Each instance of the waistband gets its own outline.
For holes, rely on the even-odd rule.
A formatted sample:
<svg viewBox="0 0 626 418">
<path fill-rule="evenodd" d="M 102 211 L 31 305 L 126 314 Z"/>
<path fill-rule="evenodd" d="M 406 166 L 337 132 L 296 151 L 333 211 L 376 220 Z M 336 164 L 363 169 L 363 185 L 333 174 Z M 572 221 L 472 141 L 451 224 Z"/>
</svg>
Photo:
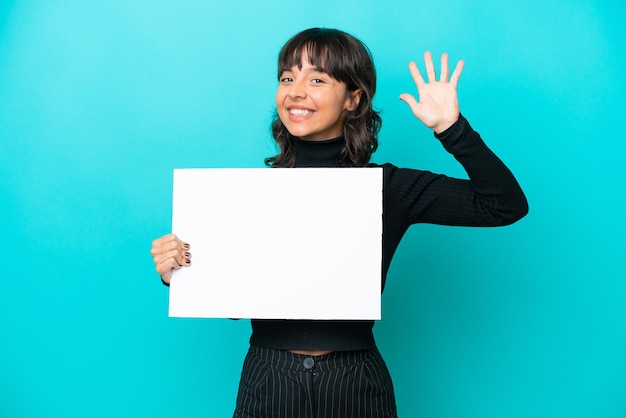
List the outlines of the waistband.
<svg viewBox="0 0 626 418">
<path fill-rule="evenodd" d="M 377 348 L 373 348 L 350 351 L 336 351 L 320 356 L 312 356 L 294 353 L 285 350 L 251 346 L 247 355 L 255 357 L 273 365 L 278 368 L 287 369 L 297 371 L 305 371 L 310 370 L 314 367 L 318 372 L 334 370 L 368 362 L 378 362 L 383 360 Z"/>
</svg>

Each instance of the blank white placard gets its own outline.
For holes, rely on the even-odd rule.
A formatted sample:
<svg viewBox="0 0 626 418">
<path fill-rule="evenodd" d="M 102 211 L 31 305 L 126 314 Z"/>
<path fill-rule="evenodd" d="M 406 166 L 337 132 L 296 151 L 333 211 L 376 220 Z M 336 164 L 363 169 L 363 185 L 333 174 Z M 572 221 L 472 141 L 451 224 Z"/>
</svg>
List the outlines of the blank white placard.
<svg viewBox="0 0 626 418">
<path fill-rule="evenodd" d="M 382 193 L 382 168 L 266 168 L 259 169 L 174 169 L 173 212 L 172 231 L 191 245 L 192 265 L 173 272 L 170 289 L 169 315 L 175 317 L 286 319 L 381 319 Z"/>
</svg>

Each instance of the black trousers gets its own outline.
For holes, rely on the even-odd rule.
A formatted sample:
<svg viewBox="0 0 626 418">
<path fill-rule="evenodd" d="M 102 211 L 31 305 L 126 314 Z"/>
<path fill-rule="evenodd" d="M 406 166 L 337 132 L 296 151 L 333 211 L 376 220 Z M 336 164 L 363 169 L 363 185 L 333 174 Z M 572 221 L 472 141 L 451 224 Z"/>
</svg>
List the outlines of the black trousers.
<svg viewBox="0 0 626 418">
<path fill-rule="evenodd" d="M 378 350 L 372 349 L 331 353 L 327 355 L 311 357 L 280 350 L 251 347 L 244 362 L 234 418 L 397 418 L 393 387 L 389 372 Z"/>
</svg>

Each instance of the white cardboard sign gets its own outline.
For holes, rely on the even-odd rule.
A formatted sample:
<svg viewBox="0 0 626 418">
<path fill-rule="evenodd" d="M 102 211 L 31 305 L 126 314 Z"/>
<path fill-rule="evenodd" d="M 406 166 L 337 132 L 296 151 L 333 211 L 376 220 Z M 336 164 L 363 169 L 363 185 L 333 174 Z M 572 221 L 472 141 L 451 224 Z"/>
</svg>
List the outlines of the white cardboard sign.
<svg viewBox="0 0 626 418">
<path fill-rule="evenodd" d="M 382 168 L 276 168 L 268 169 L 174 169 L 173 214 L 172 231 L 191 245 L 192 265 L 175 271 L 171 281 L 169 315 L 175 317 L 286 319 L 380 319 L 382 231 Z"/>
</svg>

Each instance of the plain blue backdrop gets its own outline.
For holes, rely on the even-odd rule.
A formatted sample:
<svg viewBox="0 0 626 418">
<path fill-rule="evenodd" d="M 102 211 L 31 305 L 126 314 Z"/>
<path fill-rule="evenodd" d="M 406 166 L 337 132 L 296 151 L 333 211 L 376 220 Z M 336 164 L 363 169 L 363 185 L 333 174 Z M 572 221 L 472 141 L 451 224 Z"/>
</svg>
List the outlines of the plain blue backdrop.
<svg viewBox="0 0 626 418">
<path fill-rule="evenodd" d="M 149 255 L 150 242 L 170 230 L 172 169 L 176 167 L 258 167 L 274 150 L 268 130 L 276 84 L 275 63 L 279 48 L 294 33 L 312 26 L 339 27 L 362 38 L 373 51 L 380 79 L 376 105 L 385 120 L 375 161 L 464 176 L 462 169 L 398 99 L 399 93 L 415 91 L 406 65 L 427 50 L 467 61 L 459 86 L 461 109 L 472 125 L 516 174 L 530 201 L 531 214 L 513 226 L 496 229 L 413 226 L 394 259 L 383 301 L 383 320 L 375 326 L 378 343 L 394 378 L 401 417 L 458 418 L 575 417 L 618 418 L 626 416 L 626 271 L 624 264 L 624 136 L 620 132 L 625 94 L 623 24 L 626 14 L 619 2 L 570 0 L 464 2 L 460 0 L 379 2 L 322 0 L 316 2 L 242 1 L 152 1 L 4 0 L 0 7 L 0 293 L 0 417 L 227 417 L 232 414 L 238 379 L 249 336 L 249 321 L 168 319 L 168 290 L 160 284 Z"/>
</svg>

